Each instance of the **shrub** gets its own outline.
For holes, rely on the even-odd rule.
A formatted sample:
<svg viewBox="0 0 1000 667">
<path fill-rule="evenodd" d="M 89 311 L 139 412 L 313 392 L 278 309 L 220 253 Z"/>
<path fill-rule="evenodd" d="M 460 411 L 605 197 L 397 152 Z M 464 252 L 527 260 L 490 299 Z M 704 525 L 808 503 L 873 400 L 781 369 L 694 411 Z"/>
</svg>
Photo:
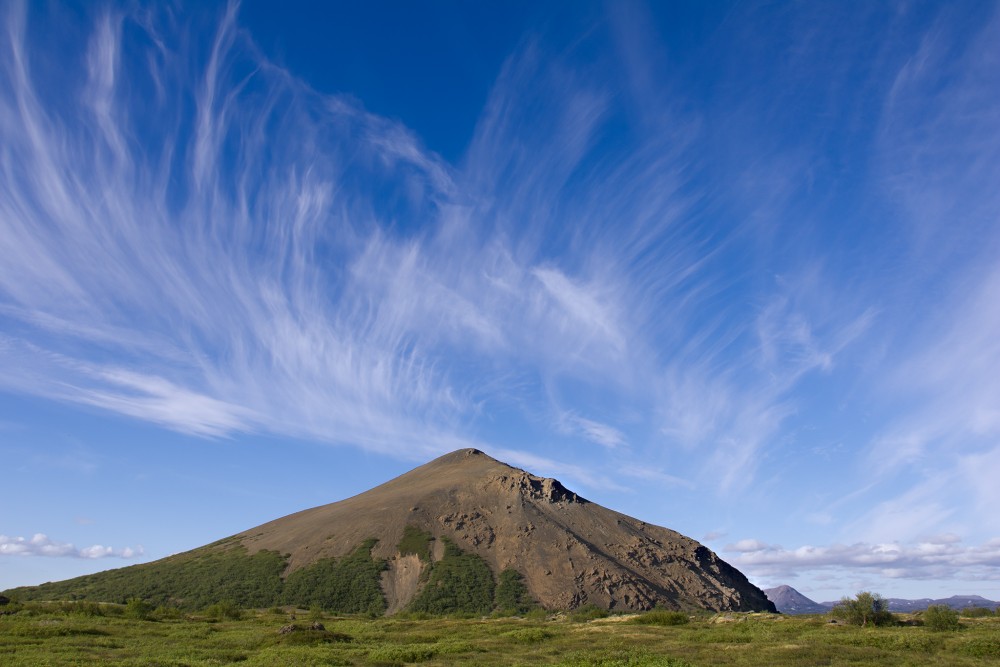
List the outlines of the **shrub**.
<svg viewBox="0 0 1000 667">
<path fill-rule="evenodd" d="M 535 607 L 529 611 L 524 615 L 526 619 L 540 621 L 548 619 L 548 611 L 541 607 Z"/>
<path fill-rule="evenodd" d="M 496 608 L 501 611 L 507 613 L 521 614 L 525 613 L 535 606 L 525 584 L 522 576 L 517 570 L 507 569 L 500 573 L 495 596 Z"/>
<path fill-rule="evenodd" d="M 433 538 L 430 534 L 412 525 L 407 525 L 404 529 L 403 536 L 400 541 L 397 548 L 401 555 L 415 554 L 422 560 L 426 562 L 431 560 L 431 541 Z"/>
<path fill-rule="evenodd" d="M 596 619 L 605 618 L 610 615 L 608 611 L 593 604 L 588 604 L 575 609 L 570 615 L 571 620 L 578 622 L 584 622 Z"/>
<path fill-rule="evenodd" d="M 204 613 L 210 618 L 216 620 L 240 620 L 243 615 L 242 610 L 232 600 L 223 600 L 205 608 Z"/>
<path fill-rule="evenodd" d="M 282 586 L 281 576 L 286 568 L 286 558 L 276 552 L 263 550 L 250 555 L 244 547 L 224 542 L 157 561 L 17 590 L 23 600 L 84 600 L 125 604 L 129 599 L 139 598 L 153 605 L 173 603 L 190 610 L 200 609 L 221 599 L 230 599 L 245 607 L 264 607 L 279 602 Z"/>
<path fill-rule="evenodd" d="M 73 602 L 64 602 L 59 607 L 62 612 L 74 614 L 97 617 L 105 615 L 104 610 L 99 603 L 83 601 L 77 601 Z"/>
<path fill-rule="evenodd" d="M 178 620 L 184 617 L 179 608 L 173 605 L 159 605 L 153 613 L 153 618 L 160 620 Z"/>
<path fill-rule="evenodd" d="M 458 613 L 481 614 L 488 614 L 493 609 L 495 584 L 492 572 L 484 560 L 477 555 L 463 552 L 447 538 L 443 538 L 445 546 L 445 556 L 439 561 L 432 564 L 426 585 L 409 606 L 410 611 L 422 611 L 434 614 L 454 614 Z"/>
<path fill-rule="evenodd" d="M 631 621 L 633 624 L 648 625 L 673 626 L 687 624 L 690 620 L 687 614 L 679 611 L 666 610 L 662 609 L 654 609 L 638 616 Z"/>
<path fill-rule="evenodd" d="M 151 619 L 154 608 L 151 604 L 139 598 L 131 598 L 126 602 L 124 615 L 128 618 L 140 620 L 147 620 Z"/>
<path fill-rule="evenodd" d="M 880 594 L 864 591 L 858 593 L 854 599 L 845 597 L 835 606 L 831 612 L 834 616 L 848 623 L 864 627 L 870 624 L 877 626 L 891 625 L 895 623 L 895 618 L 888 610 L 888 603 Z"/>
<path fill-rule="evenodd" d="M 978 618 L 992 616 L 993 612 L 989 608 L 981 607 L 966 607 L 961 612 L 961 617 L 974 618 Z"/>
<path fill-rule="evenodd" d="M 306 608 L 316 608 L 341 613 L 383 614 L 387 605 L 381 587 L 381 572 L 387 567 L 384 560 L 371 558 L 371 550 L 377 541 L 369 539 L 348 555 L 338 560 L 330 558 L 323 559 L 289 574 L 286 579 L 284 597 L 286 603 Z"/>
<path fill-rule="evenodd" d="M 936 631 L 950 631 L 959 629 L 959 616 L 958 612 L 946 605 L 931 605 L 925 611 L 922 616 L 925 625 L 928 629 Z"/>
</svg>

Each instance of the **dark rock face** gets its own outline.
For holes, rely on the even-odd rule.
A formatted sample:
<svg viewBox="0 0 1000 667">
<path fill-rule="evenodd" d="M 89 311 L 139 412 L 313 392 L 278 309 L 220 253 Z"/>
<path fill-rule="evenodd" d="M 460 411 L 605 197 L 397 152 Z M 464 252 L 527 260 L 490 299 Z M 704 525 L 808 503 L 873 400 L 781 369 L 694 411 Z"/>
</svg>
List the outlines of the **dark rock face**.
<svg viewBox="0 0 1000 667">
<path fill-rule="evenodd" d="M 433 560 L 440 560 L 445 539 L 485 560 L 495 575 L 510 568 L 520 573 L 531 596 L 547 608 L 573 608 L 587 603 L 614 610 L 644 610 L 658 605 L 675 609 L 707 609 L 719 611 L 775 611 L 775 605 L 742 574 L 704 546 L 674 531 L 645 523 L 583 499 L 556 480 L 538 477 L 499 462 L 476 449 L 454 451 L 358 496 L 284 517 L 235 536 L 252 553 L 265 548 L 289 555 L 289 572 L 326 557 L 343 557 L 369 538 L 379 539 L 372 555 L 387 559 L 389 566 L 382 583 L 391 610 L 402 608 L 415 595 L 424 563 L 414 556 L 400 554 L 397 548 L 407 527 L 419 529 L 433 537 Z"/>
</svg>

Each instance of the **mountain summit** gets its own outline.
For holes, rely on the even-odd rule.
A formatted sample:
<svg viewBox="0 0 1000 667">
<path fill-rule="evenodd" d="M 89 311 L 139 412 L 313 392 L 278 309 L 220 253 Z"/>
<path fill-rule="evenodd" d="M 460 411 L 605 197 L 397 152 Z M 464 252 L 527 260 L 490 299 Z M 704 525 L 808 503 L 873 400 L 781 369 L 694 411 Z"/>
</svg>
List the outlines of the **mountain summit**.
<svg viewBox="0 0 1000 667">
<path fill-rule="evenodd" d="M 818 603 L 805 596 L 789 585 L 782 585 L 772 588 L 764 589 L 764 592 L 781 613 L 793 615 L 798 614 L 808 614 L 825 613 L 833 607 Z"/>
<path fill-rule="evenodd" d="M 762 591 L 704 546 L 672 530 L 651 525 L 592 503 L 565 488 L 559 481 L 536 476 L 500 462 L 473 448 L 449 453 L 388 482 L 349 499 L 286 516 L 236 536 L 251 553 L 265 549 L 289 554 L 290 571 L 327 557 L 344 557 L 366 539 L 377 538 L 372 555 L 387 559 L 388 570 L 383 579 L 390 610 L 403 609 L 419 588 L 424 562 L 412 555 L 404 556 L 397 549 L 408 526 L 433 536 L 433 559 L 440 559 L 445 539 L 485 560 L 495 574 L 512 568 L 521 574 L 532 597 L 547 608 L 572 608 L 588 603 L 610 609 L 640 610 L 659 605 L 675 608 L 703 608 L 715 610 L 775 610 Z"/>
<path fill-rule="evenodd" d="M 212 544 L 164 560 L 17 591 L 22 599 L 93 599 L 119 602 L 134 597 L 195 608 L 225 597 L 245 606 L 314 605 L 347 613 L 393 613 L 400 610 L 489 612 L 492 608 L 513 609 L 538 604 L 551 609 L 568 609 L 588 604 L 615 610 L 643 610 L 658 606 L 686 610 L 776 611 L 774 605 L 740 573 L 704 546 L 676 532 L 617 513 L 578 496 L 554 479 L 542 478 L 500 462 L 473 448 L 452 452 L 357 496 L 283 517 Z"/>
</svg>

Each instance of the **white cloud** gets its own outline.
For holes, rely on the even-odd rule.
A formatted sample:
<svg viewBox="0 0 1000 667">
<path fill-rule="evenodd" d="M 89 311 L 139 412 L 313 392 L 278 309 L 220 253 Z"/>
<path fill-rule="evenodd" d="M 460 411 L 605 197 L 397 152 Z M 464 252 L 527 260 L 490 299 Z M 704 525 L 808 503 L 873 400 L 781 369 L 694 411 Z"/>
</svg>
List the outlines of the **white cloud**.
<svg viewBox="0 0 1000 667">
<path fill-rule="evenodd" d="M 756 577 L 767 577 L 774 580 L 789 579 L 805 575 L 814 576 L 823 570 L 844 573 L 868 571 L 881 577 L 921 580 L 932 579 L 1000 579 L 1000 537 L 974 546 L 966 546 L 954 535 L 947 534 L 911 543 L 900 542 L 839 544 L 820 546 L 805 545 L 792 549 L 767 544 L 754 539 L 745 539 L 726 546 L 724 551 L 734 554 L 726 560 Z"/>
<path fill-rule="evenodd" d="M 560 271 L 552 268 L 536 268 L 532 273 L 542 284 L 557 306 L 565 312 L 565 333 L 570 333 L 577 337 L 581 333 L 586 338 L 592 337 L 602 339 L 618 353 L 624 352 L 625 341 L 616 324 L 616 318 L 606 301 L 592 287 L 576 284 Z"/>
<path fill-rule="evenodd" d="M 139 546 L 117 549 L 109 546 L 97 545 L 81 548 L 76 548 L 72 543 L 62 543 L 54 541 L 44 534 L 38 533 L 29 538 L 19 537 L 10 537 L 0 534 L 0 555 L 21 556 L 67 557 L 71 558 L 95 559 L 112 557 L 126 559 L 141 557 L 144 553 L 143 547 Z"/>
</svg>

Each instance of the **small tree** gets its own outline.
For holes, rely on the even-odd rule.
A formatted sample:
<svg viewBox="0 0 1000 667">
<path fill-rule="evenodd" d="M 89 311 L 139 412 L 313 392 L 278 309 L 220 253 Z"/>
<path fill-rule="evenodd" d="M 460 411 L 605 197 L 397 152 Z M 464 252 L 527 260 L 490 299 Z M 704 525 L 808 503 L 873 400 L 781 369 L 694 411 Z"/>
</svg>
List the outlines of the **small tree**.
<svg viewBox="0 0 1000 667">
<path fill-rule="evenodd" d="M 947 631 L 958 630 L 960 626 L 958 612 L 946 605 L 931 605 L 925 611 L 922 618 L 926 627 L 935 631 Z"/>
<path fill-rule="evenodd" d="M 870 624 L 875 626 L 890 625 L 894 623 L 895 618 L 888 610 L 888 601 L 879 594 L 866 591 L 861 591 L 853 599 L 845 597 L 831 610 L 834 616 L 848 623 L 864 627 Z"/>
</svg>

